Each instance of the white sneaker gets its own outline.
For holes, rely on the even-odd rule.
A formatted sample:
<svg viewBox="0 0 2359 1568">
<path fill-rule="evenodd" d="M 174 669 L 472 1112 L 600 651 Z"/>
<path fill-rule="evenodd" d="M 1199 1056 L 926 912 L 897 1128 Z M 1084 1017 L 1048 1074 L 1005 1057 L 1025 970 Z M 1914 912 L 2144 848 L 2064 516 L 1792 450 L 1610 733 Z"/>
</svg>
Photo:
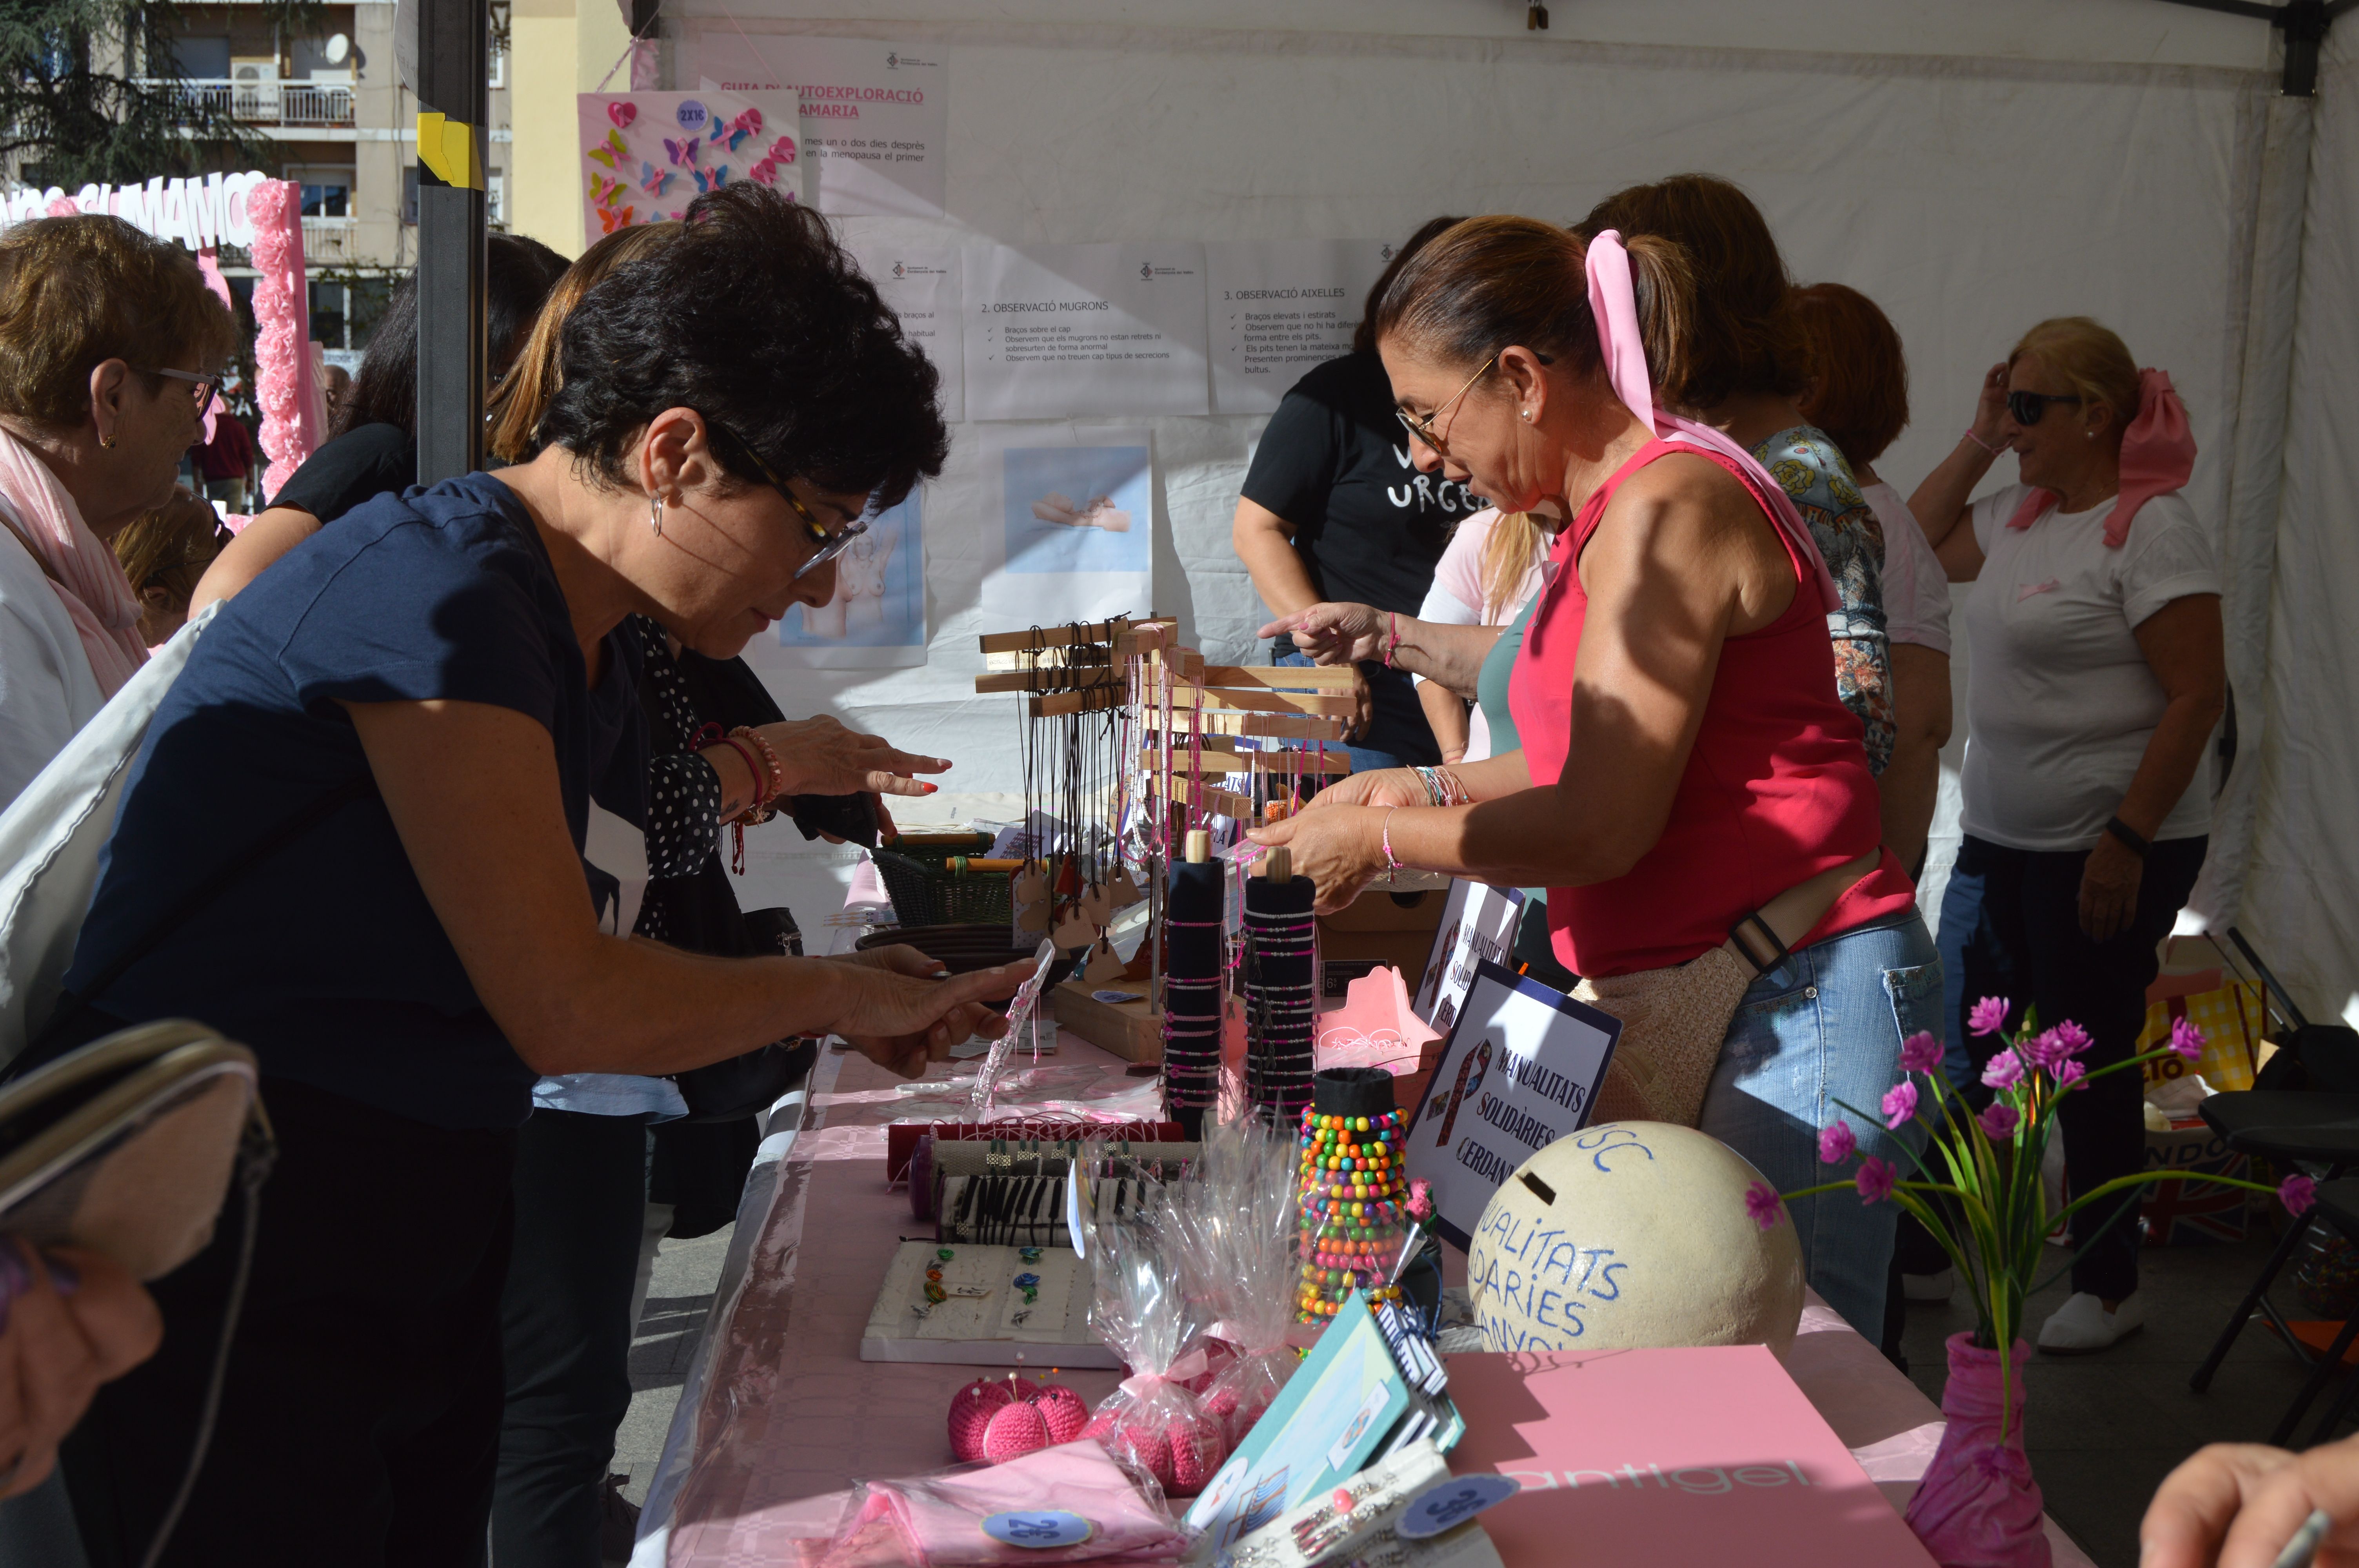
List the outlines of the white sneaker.
<svg viewBox="0 0 2359 1568">
<path fill-rule="evenodd" d="M 2134 1292 L 2111 1314 L 2104 1311 L 2099 1297 L 2088 1292 L 2075 1293 L 2043 1324 L 2038 1337 L 2038 1349 L 2048 1354 L 2076 1355 L 2101 1351 L 2144 1326 L 2142 1297 Z"/>
<path fill-rule="evenodd" d="M 1944 1268 L 1938 1271 L 1925 1274 L 1902 1274 L 1903 1298 L 1910 1302 L 1947 1302 L 1952 1295 L 1955 1280 L 1954 1268 Z"/>
</svg>

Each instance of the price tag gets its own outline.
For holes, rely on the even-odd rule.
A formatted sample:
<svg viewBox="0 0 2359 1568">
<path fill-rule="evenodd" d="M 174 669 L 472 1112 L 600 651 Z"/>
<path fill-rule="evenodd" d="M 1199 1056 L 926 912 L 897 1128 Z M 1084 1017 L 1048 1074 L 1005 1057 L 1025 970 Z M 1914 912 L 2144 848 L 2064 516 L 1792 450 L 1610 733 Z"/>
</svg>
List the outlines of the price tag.
<svg viewBox="0 0 2359 1568">
<path fill-rule="evenodd" d="M 1448 1479 L 1413 1498 L 1397 1522 L 1396 1532 L 1403 1540 L 1420 1540 L 1439 1535 L 1516 1494 L 1520 1484 L 1511 1477 L 1495 1474 L 1479 1474 Z"/>
<path fill-rule="evenodd" d="M 1048 1549 L 1069 1547 L 1088 1541 L 1095 1531 L 1091 1521 L 1069 1511 L 1009 1511 L 989 1516 L 981 1522 L 984 1532 L 996 1541 L 1021 1548 Z"/>
</svg>

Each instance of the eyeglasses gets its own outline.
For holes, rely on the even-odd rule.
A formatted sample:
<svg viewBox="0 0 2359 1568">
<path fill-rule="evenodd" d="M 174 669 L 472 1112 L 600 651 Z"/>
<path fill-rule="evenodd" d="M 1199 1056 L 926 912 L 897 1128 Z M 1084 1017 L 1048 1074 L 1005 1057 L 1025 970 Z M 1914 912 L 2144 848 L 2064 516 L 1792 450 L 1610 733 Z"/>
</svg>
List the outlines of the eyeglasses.
<svg viewBox="0 0 2359 1568">
<path fill-rule="evenodd" d="M 1456 405 L 1471 388 L 1496 362 L 1498 356 L 1495 352 L 1467 380 L 1451 399 L 1421 417 L 1413 416 L 1404 409 L 1396 407 L 1396 416 L 1415 439 L 1430 448 L 1438 456 L 1447 460 L 1450 454 L 1444 438 L 1434 432 L 1433 423 Z"/>
<path fill-rule="evenodd" d="M 2006 406 L 2010 415 L 2018 425 L 2027 427 L 2038 425 L 2043 418 L 2047 406 L 2051 404 L 2081 404 L 2083 400 L 2079 395 L 2051 395 L 2023 391 L 2010 391 L 2006 396 Z"/>
<path fill-rule="evenodd" d="M 220 374 L 209 375 L 166 368 L 148 368 L 133 366 L 134 370 L 141 373 L 178 380 L 193 384 L 197 416 L 201 417 L 218 393 L 223 379 Z"/>
<path fill-rule="evenodd" d="M 755 465 L 768 484 L 783 498 L 807 529 L 815 551 L 794 573 L 796 581 L 839 557 L 855 539 L 865 533 L 877 511 L 873 496 L 859 516 L 848 522 L 842 529 L 831 534 L 799 498 L 793 493 L 746 440 L 713 421 L 707 420 L 708 428 L 723 434 Z"/>
</svg>

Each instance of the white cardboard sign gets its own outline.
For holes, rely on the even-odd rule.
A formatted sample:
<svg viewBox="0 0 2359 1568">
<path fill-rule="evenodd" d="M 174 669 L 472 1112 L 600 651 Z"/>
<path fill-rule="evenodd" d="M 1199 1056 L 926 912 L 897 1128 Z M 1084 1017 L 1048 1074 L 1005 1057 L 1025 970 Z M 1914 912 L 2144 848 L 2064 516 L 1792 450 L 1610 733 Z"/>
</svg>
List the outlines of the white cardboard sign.
<svg viewBox="0 0 2359 1568">
<path fill-rule="evenodd" d="M 1420 1103 L 1406 1131 L 1408 1175 L 1430 1183 L 1438 1233 L 1464 1250 L 1492 1195 L 1532 1153 L 1585 1125 L 1623 1026 L 1620 1021 L 1493 962 L 1483 959 Z"/>
</svg>

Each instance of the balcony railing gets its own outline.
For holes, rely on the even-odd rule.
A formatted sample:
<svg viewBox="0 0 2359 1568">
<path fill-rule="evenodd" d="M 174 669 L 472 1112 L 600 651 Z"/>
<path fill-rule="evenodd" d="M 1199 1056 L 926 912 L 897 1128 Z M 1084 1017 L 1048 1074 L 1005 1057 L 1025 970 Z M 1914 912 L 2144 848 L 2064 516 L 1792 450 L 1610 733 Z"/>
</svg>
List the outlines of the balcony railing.
<svg viewBox="0 0 2359 1568">
<path fill-rule="evenodd" d="M 190 107 L 228 115 L 255 124 L 299 127 L 342 127 L 354 124 L 353 89 L 348 85 L 288 81 L 215 79 L 189 79 L 173 84 L 151 80 L 146 86 L 168 86 Z"/>
<path fill-rule="evenodd" d="M 311 263 L 352 261 L 357 255 L 354 244 L 355 221 L 352 218 L 304 218 L 300 221 L 306 258 Z"/>
</svg>

